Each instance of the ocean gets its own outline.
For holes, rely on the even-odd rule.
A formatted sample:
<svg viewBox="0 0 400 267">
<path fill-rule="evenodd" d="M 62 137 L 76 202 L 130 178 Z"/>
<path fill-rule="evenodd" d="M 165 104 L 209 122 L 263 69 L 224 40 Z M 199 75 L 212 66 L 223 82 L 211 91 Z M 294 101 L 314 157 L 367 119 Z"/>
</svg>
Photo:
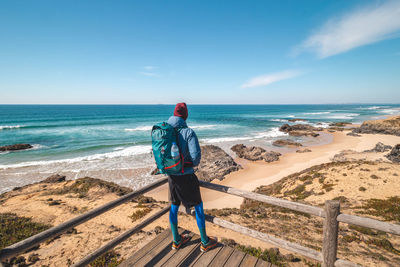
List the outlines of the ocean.
<svg viewBox="0 0 400 267">
<path fill-rule="evenodd" d="M 150 183 L 158 178 L 149 174 L 154 166 L 154 161 L 151 154 L 151 139 L 150 134 L 152 125 L 168 119 L 174 111 L 174 105 L 0 105 L 0 146 L 21 143 L 28 143 L 33 145 L 32 149 L 16 152 L 0 153 L 0 192 L 7 191 L 15 187 L 39 181 L 54 173 L 65 174 L 70 179 L 88 176 L 103 179 L 134 188 Z M 355 105 L 189 105 L 188 126 L 194 129 L 202 144 L 214 144 L 220 146 L 229 153 L 232 145 L 241 143 L 261 146 L 271 150 L 274 139 L 285 137 L 284 133 L 278 131 L 279 127 L 290 119 L 297 118 L 305 119 L 307 123 L 324 128 L 333 122 L 346 122 L 359 123 L 368 119 L 375 119 L 400 113 L 400 105 Z M 296 138 L 311 144 L 312 140 L 305 138 Z"/>
</svg>

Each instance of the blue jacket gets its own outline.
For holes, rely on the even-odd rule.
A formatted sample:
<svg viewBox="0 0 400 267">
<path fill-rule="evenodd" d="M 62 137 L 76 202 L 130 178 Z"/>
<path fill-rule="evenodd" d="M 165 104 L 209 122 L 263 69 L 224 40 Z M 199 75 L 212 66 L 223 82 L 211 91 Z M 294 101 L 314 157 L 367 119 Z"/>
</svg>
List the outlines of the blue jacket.
<svg viewBox="0 0 400 267">
<path fill-rule="evenodd" d="M 201 158 L 201 152 L 199 144 L 198 139 L 195 133 L 191 128 L 187 128 L 186 122 L 180 117 L 175 116 L 171 116 L 168 121 L 168 125 L 169 124 L 175 128 L 183 128 L 179 132 L 178 137 L 179 147 L 182 154 L 184 158 L 184 162 L 191 162 L 195 166 L 199 165 Z M 190 174 L 194 173 L 193 167 L 184 167 L 184 174 L 176 174 L 179 175 Z"/>
</svg>

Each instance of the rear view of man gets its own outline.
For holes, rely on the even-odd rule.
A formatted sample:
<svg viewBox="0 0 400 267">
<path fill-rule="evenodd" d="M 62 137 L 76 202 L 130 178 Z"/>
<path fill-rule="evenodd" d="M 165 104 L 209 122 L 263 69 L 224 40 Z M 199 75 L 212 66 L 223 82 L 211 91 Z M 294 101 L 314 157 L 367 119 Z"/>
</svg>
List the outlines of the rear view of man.
<svg viewBox="0 0 400 267">
<path fill-rule="evenodd" d="M 168 123 L 178 131 L 178 145 L 184 160 L 184 172 L 174 175 L 169 175 L 168 179 L 171 199 L 171 206 L 169 219 L 173 236 L 172 249 L 178 249 L 190 239 L 190 237 L 186 235 L 179 235 L 178 230 L 178 210 L 181 203 L 188 209 L 194 206 L 195 210 L 197 224 L 200 232 L 201 240 L 201 244 L 200 248 L 203 252 L 207 251 L 216 246 L 217 240 L 207 236 L 205 226 L 205 219 L 203 207 L 203 203 L 201 197 L 198 178 L 194 173 L 193 167 L 199 165 L 201 157 L 201 152 L 197 136 L 193 130 L 187 127 L 186 120 L 188 116 L 188 110 L 185 103 L 179 103 L 175 106 L 174 115 L 169 118 Z"/>
</svg>

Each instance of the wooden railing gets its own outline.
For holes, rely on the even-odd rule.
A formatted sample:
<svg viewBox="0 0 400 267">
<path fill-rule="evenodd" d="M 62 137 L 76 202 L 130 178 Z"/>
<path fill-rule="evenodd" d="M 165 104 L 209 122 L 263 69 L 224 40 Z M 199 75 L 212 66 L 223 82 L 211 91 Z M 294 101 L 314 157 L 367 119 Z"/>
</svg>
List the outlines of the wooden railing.
<svg viewBox="0 0 400 267">
<path fill-rule="evenodd" d="M 398 235 L 400 235 L 400 225 L 383 222 L 368 218 L 340 213 L 340 203 L 337 201 L 326 201 L 324 209 L 312 206 L 246 191 L 226 186 L 200 181 L 200 186 L 213 190 L 258 201 L 272 205 L 317 216 L 324 218 L 322 252 L 317 251 L 252 229 L 212 216 L 206 215 L 206 220 L 217 225 L 260 240 L 288 250 L 309 258 L 322 262 L 323 266 L 331 267 L 334 266 L 360 266 L 356 264 L 342 259 L 337 259 L 338 229 L 340 222 L 366 227 Z M 0 250 L 0 261 L 4 260 L 22 253 L 31 248 L 47 240 L 63 233 L 69 229 L 85 222 L 105 212 L 137 197 L 162 185 L 168 181 L 166 177 L 147 186 L 123 196 L 115 200 L 52 228 Z M 113 248 L 143 228 L 169 211 L 169 206 L 154 214 L 136 226 L 125 232 L 87 256 L 72 266 L 85 266 L 109 250 Z M 192 214 L 194 217 L 194 210 Z"/>
</svg>

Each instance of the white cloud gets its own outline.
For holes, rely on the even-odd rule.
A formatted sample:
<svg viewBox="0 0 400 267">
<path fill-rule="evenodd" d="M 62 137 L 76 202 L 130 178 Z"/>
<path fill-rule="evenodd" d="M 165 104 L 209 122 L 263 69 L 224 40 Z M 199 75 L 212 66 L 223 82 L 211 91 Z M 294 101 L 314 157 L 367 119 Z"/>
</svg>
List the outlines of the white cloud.
<svg viewBox="0 0 400 267">
<path fill-rule="evenodd" d="M 243 88 L 247 88 L 263 86 L 269 85 L 269 84 L 283 80 L 290 79 L 303 74 L 304 73 L 303 71 L 295 70 L 287 70 L 285 71 L 267 74 L 255 77 L 250 79 L 244 83 L 241 87 Z"/>
<path fill-rule="evenodd" d="M 307 50 L 315 52 L 320 58 L 324 58 L 351 50 L 357 47 L 378 42 L 387 39 L 397 37 L 400 30 L 400 1 L 396 0 L 392 1 L 386 1 L 380 4 L 357 9 L 342 16 L 343 17 L 334 18 L 328 21 L 318 30 L 313 34 L 307 38 L 304 42 L 294 49 L 294 54 L 298 54 Z"/>
</svg>

